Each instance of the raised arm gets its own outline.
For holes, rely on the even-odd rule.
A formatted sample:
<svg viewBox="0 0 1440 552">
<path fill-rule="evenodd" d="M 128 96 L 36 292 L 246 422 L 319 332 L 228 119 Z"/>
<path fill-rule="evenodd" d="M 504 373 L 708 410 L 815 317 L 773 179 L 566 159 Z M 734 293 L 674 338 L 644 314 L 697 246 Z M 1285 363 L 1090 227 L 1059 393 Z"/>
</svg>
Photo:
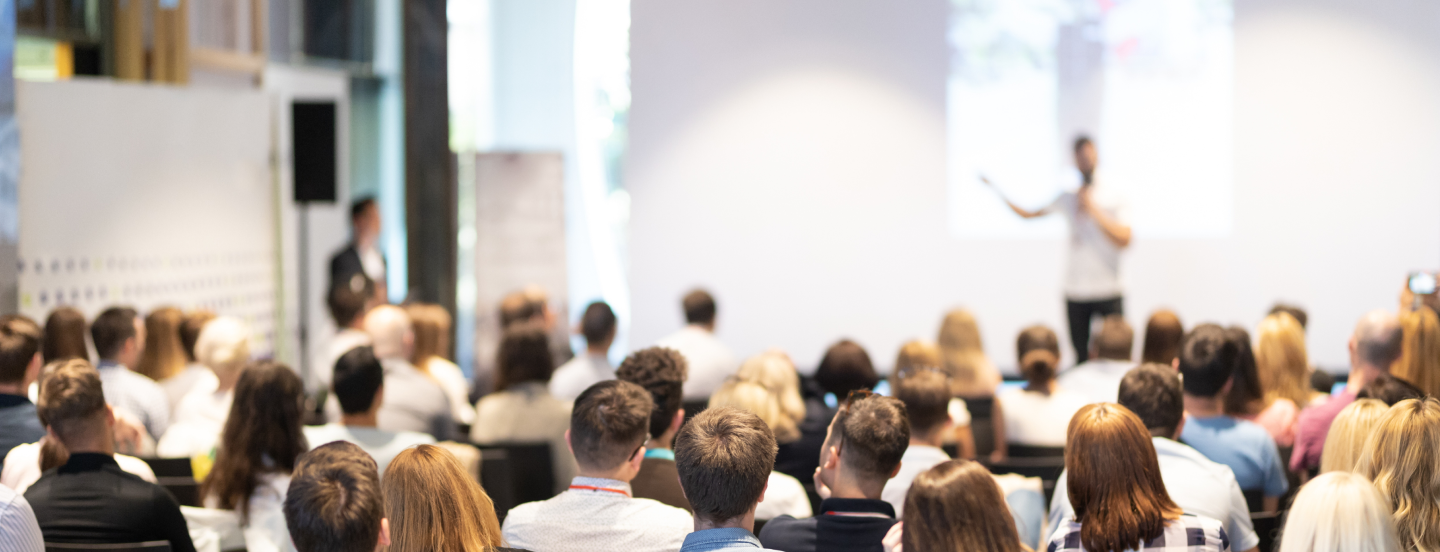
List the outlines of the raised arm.
<svg viewBox="0 0 1440 552">
<path fill-rule="evenodd" d="M 986 176 L 981 176 L 980 179 L 982 183 L 994 190 L 999 197 L 1006 203 L 1008 207 L 1020 217 L 1027 219 L 1039 217 L 1048 214 L 1048 209 L 1044 208 L 1032 211 L 1020 207 L 1012 202 L 991 183 Z"/>
</svg>

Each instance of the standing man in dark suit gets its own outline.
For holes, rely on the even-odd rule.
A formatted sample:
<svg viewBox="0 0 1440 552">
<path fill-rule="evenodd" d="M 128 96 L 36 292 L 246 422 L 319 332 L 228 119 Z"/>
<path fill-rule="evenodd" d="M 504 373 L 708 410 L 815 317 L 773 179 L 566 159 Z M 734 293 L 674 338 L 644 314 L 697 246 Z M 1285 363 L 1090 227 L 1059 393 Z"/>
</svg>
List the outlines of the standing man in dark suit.
<svg viewBox="0 0 1440 552">
<path fill-rule="evenodd" d="M 381 230 L 381 217 L 377 201 L 370 196 L 353 202 L 351 209 L 352 241 L 348 246 L 334 255 L 330 263 L 330 283 L 332 288 L 337 285 L 346 284 L 356 275 L 363 274 L 374 282 L 376 297 L 382 301 L 387 297 L 386 274 L 387 264 L 383 254 L 377 246 Z"/>
</svg>

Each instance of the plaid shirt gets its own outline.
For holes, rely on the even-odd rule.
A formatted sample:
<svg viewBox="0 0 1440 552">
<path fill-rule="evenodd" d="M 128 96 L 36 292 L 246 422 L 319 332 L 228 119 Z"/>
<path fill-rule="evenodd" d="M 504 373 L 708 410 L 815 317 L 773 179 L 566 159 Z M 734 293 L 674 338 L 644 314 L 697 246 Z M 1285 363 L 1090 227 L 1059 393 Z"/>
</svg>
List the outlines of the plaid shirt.
<svg viewBox="0 0 1440 552">
<path fill-rule="evenodd" d="M 1227 552 L 1231 551 L 1229 538 L 1222 523 L 1213 519 L 1185 514 L 1176 520 L 1167 523 L 1161 535 L 1137 549 L 1131 549 L 1137 552 Z M 1072 520 L 1059 528 L 1049 542 L 1046 552 L 1085 552 L 1081 542 L 1081 525 Z"/>
</svg>

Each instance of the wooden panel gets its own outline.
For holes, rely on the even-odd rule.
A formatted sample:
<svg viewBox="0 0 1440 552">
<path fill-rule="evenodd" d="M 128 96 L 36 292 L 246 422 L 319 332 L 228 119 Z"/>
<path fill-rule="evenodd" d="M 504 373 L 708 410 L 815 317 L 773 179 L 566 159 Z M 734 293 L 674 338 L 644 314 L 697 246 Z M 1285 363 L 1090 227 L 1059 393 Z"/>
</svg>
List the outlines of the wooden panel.
<svg viewBox="0 0 1440 552">
<path fill-rule="evenodd" d="M 124 80 L 143 80 L 145 76 L 144 25 L 143 26 L 144 6 L 142 0 L 113 0 L 115 8 L 113 24 L 115 77 Z"/>
<path fill-rule="evenodd" d="M 152 58 L 153 67 L 152 78 L 156 81 L 184 84 L 189 81 L 189 37 L 188 20 L 189 0 L 179 0 L 175 8 L 171 9 L 163 8 L 160 0 L 151 0 L 151 10 L 154 15 L 153 51 Z"/>
</svg>

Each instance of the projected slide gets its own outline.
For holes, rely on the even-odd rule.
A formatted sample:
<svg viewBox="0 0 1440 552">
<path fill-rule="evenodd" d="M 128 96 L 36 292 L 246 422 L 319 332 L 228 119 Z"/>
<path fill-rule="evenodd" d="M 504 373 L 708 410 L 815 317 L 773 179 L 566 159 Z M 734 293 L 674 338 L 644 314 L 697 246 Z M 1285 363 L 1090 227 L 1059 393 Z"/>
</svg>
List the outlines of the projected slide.
<svg viewBox="0 0 1440 552">
<path fill-rule="evenodd" d="M 949 224 L 952 235 L 963 238 L 1045 238 L 1065 235 L 1063 219 L 1019 220 L 977 176 L 984 174 L 1015 202 L 1030 209 L 1044 206 L 1063 190 L 1077 188 L 1080 179 L 1070 157 L 1070 143 L 1077 134 L 1091 135 L 1098 147 L 1102 182 L 1125 194 L 1137 237 L 1219 237 L 1229 234 L 1232 216 L 1232 140 L 1233 0 L 953 0 L 950 29 L 951 63 L 948 90 Z"/>
</svg>

